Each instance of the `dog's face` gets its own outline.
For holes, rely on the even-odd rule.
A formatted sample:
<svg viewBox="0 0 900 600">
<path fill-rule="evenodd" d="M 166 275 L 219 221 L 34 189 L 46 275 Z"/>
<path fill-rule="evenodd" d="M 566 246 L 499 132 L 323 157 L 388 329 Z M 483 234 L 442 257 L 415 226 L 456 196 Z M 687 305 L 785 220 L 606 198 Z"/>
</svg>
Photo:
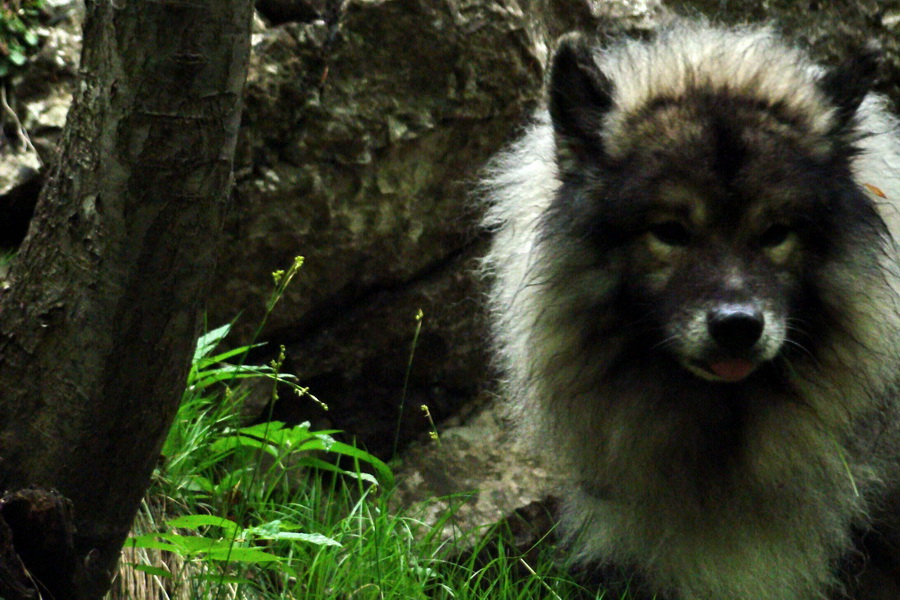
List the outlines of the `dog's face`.
<svg viewBox="0 0 900 600">
<path fill-rule="evenodd" d="M 827 194 L 818 189 L 832 173 L 824 159 L 816 157 L 816 149 L 765 109 L 722 98 L 708 106 L 668 106 L 646 115 L 627 134 L 630 144 L 617 144 L 622 158 L 614 159 L 616 187 L 604 190 L 607 197 L 615 194 L 634 211 L 626 228 L 630 233 L 623 259 L 625 296 L 636 313 L 632 321 L 645 324 L 660 347 L 673 354 L 682 366 L 706 380 L 738 381 L 752 374 L 758 366 L 777 357 L 786 343 L 804 344 L 790 335 L 803 333 L 805 319 L 795 312 L 808 309 L 806 278 L 828 251 L 825 237 L 830 229 Z"/>
<path fill-rule="evenodd" d="M 877 220 L 851 175 L 850 151 L 833 131 L 782 103 L 765 101 L 749 92 L 699 85 L 678 95 L 654 97 L 629 112 L 616 106 L 614 86 L 594 65 L 592 56 L 569 45 L 558 53 L 550 109 L 557 137 L 558 155 L 563 184 L 550 216 L 557 231 L 572 231 L 580 243 L 589 242 L 601 263 L 619 274 L 616 309 L 620 322 L 644 343 L 646 352 L 665 351 L 687 370 L 709 381 L 739 382 L 788 349 L 799 354 L 814 354 L 819 318 L 817 274 L 823 264 L 844 252 L 843 244 Z"/>
<path fill-rule="evenodd" d="M 801 297 L 803 273 L 810 255 L 799 217 L 789 205 L 773 205 L 768 198 L 759 198 L 735 214 L 725 215 L 717 208 L 733 200 L 691 184 L 667 184 L 649 194 L 655 199 L 644 216 L 644 228 L 631 240 L 623 280 L 629 302 L 636 314 L 632 320 L 651 330 L 651 339 L 675 356 L 684 367 L 707 380 L 741 381 L 763 363 L 776 357 L 788 339 L 792 312 Z"/>
</svg>

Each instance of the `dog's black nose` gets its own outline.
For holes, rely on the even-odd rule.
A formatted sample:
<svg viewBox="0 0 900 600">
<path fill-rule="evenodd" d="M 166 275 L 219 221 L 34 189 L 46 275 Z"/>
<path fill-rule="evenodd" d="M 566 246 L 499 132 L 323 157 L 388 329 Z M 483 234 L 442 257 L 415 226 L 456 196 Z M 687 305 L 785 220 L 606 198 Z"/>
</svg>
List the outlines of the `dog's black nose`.
<svg viewBox="0 0 900 600">
<path fill-rule="evenodd" d="M 707 316 L 708 329 L 711 336 L 720 346 L 729 351 L 736 352 L 749 350 L 759 340 L 764 328 L 764 317 L 760 310 L 753 305 L 739 304 L 730 304 L 721 306 L 710 311 Z"/>
</svg>

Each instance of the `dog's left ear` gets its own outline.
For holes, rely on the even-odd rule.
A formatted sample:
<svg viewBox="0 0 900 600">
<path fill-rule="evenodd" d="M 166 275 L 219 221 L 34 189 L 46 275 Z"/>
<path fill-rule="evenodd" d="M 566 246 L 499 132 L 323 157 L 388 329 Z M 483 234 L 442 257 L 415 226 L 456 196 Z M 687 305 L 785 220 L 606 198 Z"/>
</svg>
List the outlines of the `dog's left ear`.
<svg viewBox="0 0 900 600">
<path fill-rule="evenodd" d="M 843 128 L 850 123 L 863 100 L 872 88 L 876 78 L 877 68 L 881 58 L 881 50 L 874 45 L 870 45 L 859 51 L 856 55 L 845 61 L 841 65 L 826 72 L 819 80 L 818 84 L 821 90 L 837 110 L 836 118 L 839 128 Z"/>
<path fill-rule="evenodd" d="M 549 112 L 559 145 L 584 161 L 599 158 L 603 151 L 601 133 L 603 117 L 612 107 L 614 86 L 610 79 L 602 72 L 595 59 L 593 45 L 589 38 L 579 33 L 570 33 L 561 38 L 552 61 L 549 82 Z"/>
</svg>

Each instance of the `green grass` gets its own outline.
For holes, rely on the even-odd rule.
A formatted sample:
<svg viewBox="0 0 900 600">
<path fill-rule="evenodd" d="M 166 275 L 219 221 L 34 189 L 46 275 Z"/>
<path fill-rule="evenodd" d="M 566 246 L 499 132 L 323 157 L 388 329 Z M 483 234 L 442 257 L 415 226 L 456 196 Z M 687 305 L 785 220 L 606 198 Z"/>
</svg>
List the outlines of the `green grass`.
<svg viewBox="0 0 900 600">
<path fill-rule="evenodd" d="M 511 535 L 475 530 L 446 539 L 455 508 L 444 511 L 436 524 L 428 525 L 412 516 L 426 511 L 393 511 L 390 501 L 394 475 L 385 463 L 357 447 L 338 441 L 336 431 L 312 431 L 307 423 L 292 428 L 276 421 L 245 427 L 239 414 L 250 388 L 270 395 L 286 391 L 328 409 L 290 376 L 280 371 L 283 355 L 267 366 L 245 365 L 248 346 L 225 352 L 216 351 L 230 329 L 226 325 L 200 338 L 180 411 L 163 448 L 163 456 L 126 548 L 112 598 L 269 599 L 511 599 L 592 597 L 570 580 L 555 566 L 550 545 L 524 558 L 506 544 Z M 288 274 L 276 279 L 277 295 L 299 267 L 299 260 Z"/>
</svg>

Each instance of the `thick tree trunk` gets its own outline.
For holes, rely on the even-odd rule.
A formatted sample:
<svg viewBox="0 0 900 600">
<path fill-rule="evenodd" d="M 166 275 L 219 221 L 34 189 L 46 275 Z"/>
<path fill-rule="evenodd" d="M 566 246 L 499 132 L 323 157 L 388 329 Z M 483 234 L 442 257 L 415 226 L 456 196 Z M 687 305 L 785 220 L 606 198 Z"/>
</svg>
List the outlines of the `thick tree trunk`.
<svg viewBox="0 0 900 600">
<path fill-rule="evenodd" d="M 242 90 L 248 62 L 252 0 L 88 0 L 81 70 L 83 79 L 74 99 L 63 137 L 60 161 L 40 199 L 30 231 L 13 266 L 8 285 L 0 293 L 0 491 L 35 486 L 54 489 L 71 501 L 76 529 L 74 539 L 75 555 L 86 568 L 71 597 L 95 598 L 104 593 L 182 394 L 204 299 L 208 294 L 230 187 L 232 158 L 239 124 Z"/>
</svg>

